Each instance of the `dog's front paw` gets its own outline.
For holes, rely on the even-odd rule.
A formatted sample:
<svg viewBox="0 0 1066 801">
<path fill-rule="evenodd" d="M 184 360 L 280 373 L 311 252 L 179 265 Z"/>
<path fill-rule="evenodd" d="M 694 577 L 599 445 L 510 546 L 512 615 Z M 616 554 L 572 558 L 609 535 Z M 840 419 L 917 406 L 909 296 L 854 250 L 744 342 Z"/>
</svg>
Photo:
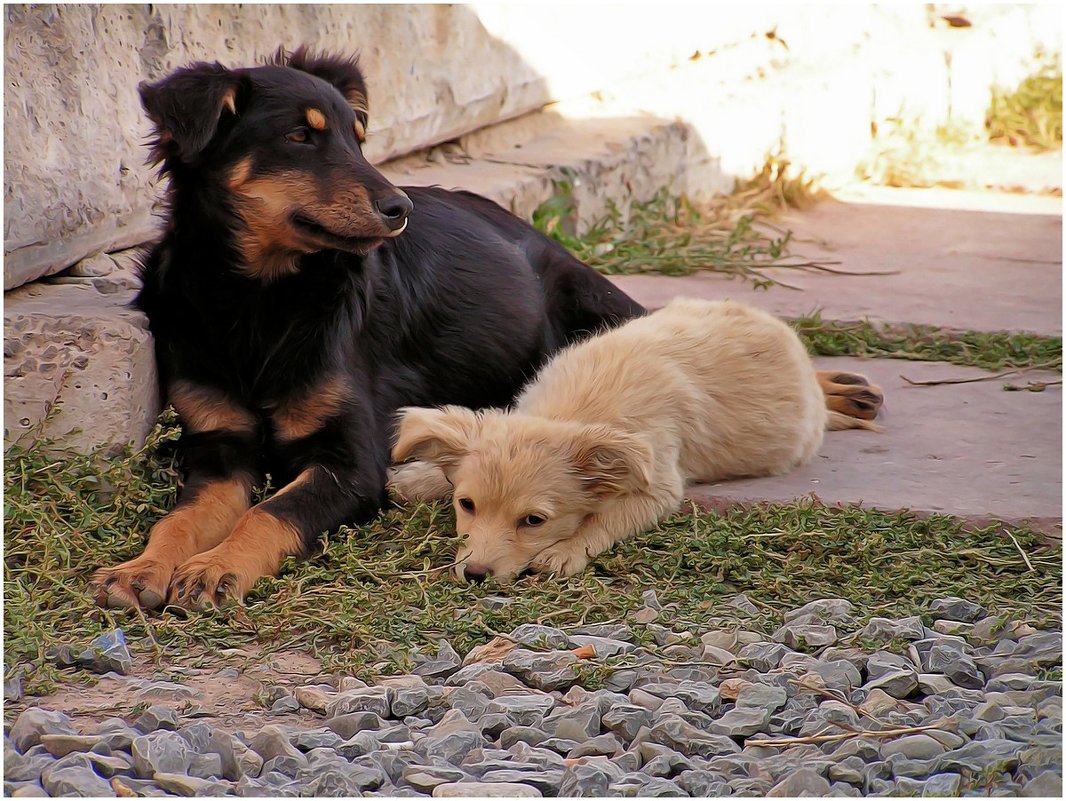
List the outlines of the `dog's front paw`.
<svg viewBox="0 0 1066 801">
<path fill-rule="evenodd" d="M 553 545 L 542 551 L 531 561 L 530 568 L 537 572 L 554 573 L 560 576 L 573 576 L 583 571 L 589 565 L 589 558 L 585 550 L 570 543 L 564 542 Z"/>
<path fill-rule="evenodd" d="M 242 600 L 256 577 L 251 577 L 225 557 L 224 552 L 216 553 L 217 548 L 187 560 L 175 571 L 169 588 L 169 603 L 191 610 L 201 610 L 214 606 L 220 606 L 225 599 Z"/>
<path fill-rule="evenodd" d="M 166 598 L 167 590 L 173 571 L 172 564 L 142 556 L 114 567 L 98 570 L 91 580 L 90 587 L 97 604 L 111 608 L 137 608 L 154 609 L 162 606 Z"/>
</svg>

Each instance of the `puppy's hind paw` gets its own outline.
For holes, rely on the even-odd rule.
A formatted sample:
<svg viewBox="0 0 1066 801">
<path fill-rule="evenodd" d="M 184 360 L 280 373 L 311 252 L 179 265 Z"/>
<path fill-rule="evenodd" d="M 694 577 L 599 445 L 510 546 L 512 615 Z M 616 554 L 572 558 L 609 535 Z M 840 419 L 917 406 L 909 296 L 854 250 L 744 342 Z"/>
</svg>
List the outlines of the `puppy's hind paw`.
<svg viewBox="0 0 1066 801">
<path fill-rule="evenodd" d="M 584 570 L 589 565 L 589 557 L 585 551 L 567 543 L 559 543 L 540 552 L 530 563 L 530 568 L 537 572 L 550 573 L 565 577 L 576 575 Z"/>
</svg>

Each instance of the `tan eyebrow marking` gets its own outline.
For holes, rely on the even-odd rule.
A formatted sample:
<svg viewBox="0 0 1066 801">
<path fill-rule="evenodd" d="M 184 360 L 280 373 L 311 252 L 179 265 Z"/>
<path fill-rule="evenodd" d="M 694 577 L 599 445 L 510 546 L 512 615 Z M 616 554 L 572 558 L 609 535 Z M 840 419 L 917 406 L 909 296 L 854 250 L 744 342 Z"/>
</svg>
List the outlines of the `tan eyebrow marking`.
<svg viewBox="0 0 1066 801">
<path fill-rule="evenodd" d="M 365 140 L 366 136 L 366 132 L 363 124 L 358 118 L 354 122 L 354 130 L 357 137 L 360 141 Z"/>
<path fill-rule="evenodd" d="M 321 131 L 326 129 L 327 125 L 325 116 L 322 111 L 316 108 L 308 108 L 306 111 L 306 117 L 309 124 L 313 129 Z"/>
</svg>

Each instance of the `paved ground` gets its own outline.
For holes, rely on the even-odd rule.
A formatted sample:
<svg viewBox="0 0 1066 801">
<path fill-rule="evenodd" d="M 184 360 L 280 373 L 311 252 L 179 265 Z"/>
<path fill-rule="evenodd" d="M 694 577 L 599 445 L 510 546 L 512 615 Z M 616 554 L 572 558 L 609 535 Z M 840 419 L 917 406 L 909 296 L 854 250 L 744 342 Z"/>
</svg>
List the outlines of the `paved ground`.
<svg viewBox="0 0 1066 801">
<path fill-rule="evenodd" d="M 895 275 L 857 278 L 780 271 L 785 280 L 803 287 L 803 292 L 776 288 L 763 292 L 713 274 L 679 278 L 628 275 L 615 281 L 643 304 L 657 308 L 676 295 L 742 299 L 791 317 L 820 308 L 825 319 L 928 323 L 957 329 L 1026 330 L 1048 335 L 1062 335 L 1062 265 L 1061 199 L 1057 197 L 931 190 L 870 189 L 861 198 L 854 195 L 790 215 L 782 224 L 795 231 L 803 255 L 837 259 L 849 271 L 899 270 Z M 1003 384 L 1062 377 L 1037 374 L 964 384 L 913 387 L 899 376 L 920 380 L 985 377 L 991 373 L 947 364 L 889 360 L 823 359 L 822 365 L 863 372 L 886 390 L 885 432 L 831 432 L 816 462 L 787 476 L 692 487 L 690 497 L 709 506 L 759 500 L 783 501 L 813 493 L 826 502 L 860 502 L 871 507 L 948 513 L 975 520 L 1031 521 L 1043 530 L 1061 537 L 1062 499 L 1062 433 L 1061 386 L 1038 392 L 1004 392 Z"/>
</svg>

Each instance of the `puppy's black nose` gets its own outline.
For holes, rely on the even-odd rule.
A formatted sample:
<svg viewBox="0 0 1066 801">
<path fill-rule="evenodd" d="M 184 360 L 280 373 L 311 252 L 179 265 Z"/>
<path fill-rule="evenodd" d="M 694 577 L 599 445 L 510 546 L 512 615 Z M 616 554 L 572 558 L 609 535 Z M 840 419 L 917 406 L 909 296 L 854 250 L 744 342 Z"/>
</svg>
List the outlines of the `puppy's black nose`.
<svg viewBox="0 0 1066 801">
<path fill-rule="evenodd" d="M 478 583 L 482 582 L 493 573 L 488 567 L 477 564 L 467 564 L 464 568 L 464 575 L 466 580 Z"/>
<path fill-rule="evenodd" d="M 379 216 L 392 232 L 402 228 L 406 222 L 408 216 L 413 209 L 413 204 L 406 194 L 398 190 L 397 193 L 375 201 L 374 206 Z"/>
</svg>

